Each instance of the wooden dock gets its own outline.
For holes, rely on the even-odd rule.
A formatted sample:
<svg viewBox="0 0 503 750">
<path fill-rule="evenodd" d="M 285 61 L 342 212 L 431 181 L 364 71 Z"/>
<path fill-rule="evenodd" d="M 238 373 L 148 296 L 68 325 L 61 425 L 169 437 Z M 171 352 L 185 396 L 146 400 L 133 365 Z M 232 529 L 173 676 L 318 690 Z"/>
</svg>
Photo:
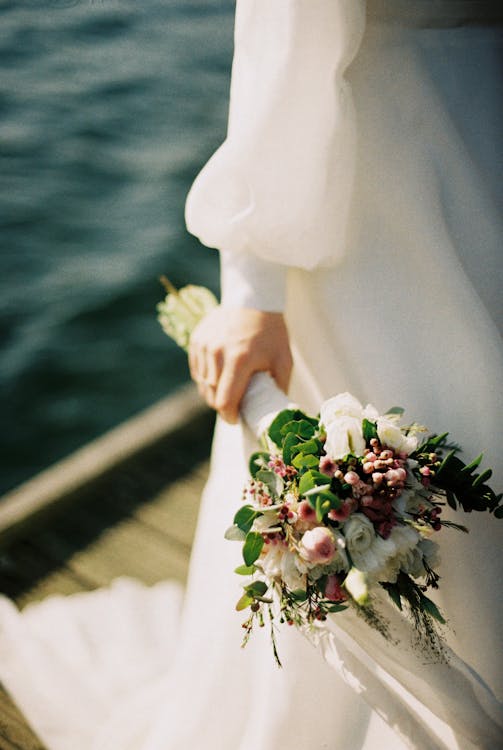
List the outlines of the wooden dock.
<svg viewBox="0 0 503 750">
<path fill-rule="evenodd" d="M 132 576 L 148 584 L 169 578 L 185 581 L 201 492 L 206 479 L 214 417 L 201 405 L 193 388 L 188 387 L 97 441 L 0 501 L 0 590 L 21 607 L 52 594 L 69 594 L 106 585 L 119 576 Z M 46 750 L 7 693 L 0 685 L 0 750 Z"/>
</svg>

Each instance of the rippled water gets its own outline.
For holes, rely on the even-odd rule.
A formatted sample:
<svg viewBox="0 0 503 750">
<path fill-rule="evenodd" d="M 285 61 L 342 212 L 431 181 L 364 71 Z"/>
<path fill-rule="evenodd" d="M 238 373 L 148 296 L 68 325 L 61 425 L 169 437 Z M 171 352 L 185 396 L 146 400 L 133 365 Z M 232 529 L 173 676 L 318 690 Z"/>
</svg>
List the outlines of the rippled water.
<svg viewBox="0 0 503 750">
<path fill-rule="evenodd" d="M 25 0 L 0 2 L 0 139 L 2 156 L 0 184 L 1 268 L 0 278 L 1 336 L 0 382 L 2 387 L 1 490 L 5 490 L 166 394 L 188 377 L 185 358 L 162 333 L 155 319 L 155 305 L 162 295 L 157 276 L 166 272 L 177 285 L 192 281 L 217 286 L 216 256 L 186 234 L 183 221 L 184 199 L 193 177 L 225 135 L 232 42 L 233 2 L 220 0 Z"/>
</svg>

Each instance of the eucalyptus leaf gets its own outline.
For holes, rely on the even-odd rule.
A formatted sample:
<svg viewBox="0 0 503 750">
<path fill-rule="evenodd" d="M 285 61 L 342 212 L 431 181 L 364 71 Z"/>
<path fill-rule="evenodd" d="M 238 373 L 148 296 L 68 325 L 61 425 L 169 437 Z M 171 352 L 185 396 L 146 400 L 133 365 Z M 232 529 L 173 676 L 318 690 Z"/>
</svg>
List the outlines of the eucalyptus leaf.
<svg viewBox="0 0 503 750">
<path fill-rule="evenodd" d="M 244 587 L 245 591 L 248 595 L 253 597 L 258 596 L 263 597 L 265 593 L 266 593 L 268 589 L 268 585 L 263 581 L 255 581 L 248 585 Z"/>
<path fill-rule="evenodd" d="M 270 438 L 278 447 L 282 448 L 283 436 L 280 429 L 289 422 L 295 419 L 296 415 L 300 414 L 299 410 L 285 409 L 278 413 L 278 414 L 274 419 L 268 429 L 268 434 Z"/>
<path fill-rule="evenodd" d="M 290 465 L 294 456 L 297 452 L 297 447 L 302 445 L 301 438 L 297 435 L 290 433 L 285 438 L 283 442 L 283 459 L 286 465 Z"/>
<path fill-rule="evenodd" d="M 292 461 L 293 466 L 297 469 L 312 469 L 318 466 L 319 462 L 318 457 L 310 454 L 306 455 L 299 453 Z"/>
<path fill-rule="evenodd" d="M 318 440 L 312 438 L 303 442 L 297 442 L 297 453 L 302 453 L 300 454 L 307 455 L 311 454 L 314 455 L 318 455 L 320 451 L 320 444 Z"/>
<path fill-rule="evenodd" d="M 240 565 L 234 571 L 236 574 L 245 576 L 252 575 L 257 569 L 255 565 L 248 566 L 246 565 Z"/>
<path fill-rule="evenodd" d="M 237 611 L 241 611 L 245 609 L 251 605 L 254 601 L 253 597 L 251 597 L 247 594 L 245 592 L 238 601 L 236 605 L 236 609 Z"/>
<path fill-rule="evenodd" d="M 404 408 L 399 406 L 393 406 L 385 412 L 385 416 L 391 415 L 395 415 L 402 416 L 404 413 Z"/>
<path fill-rule="evenodd" d="M 254 521 L 261 513 L 249 505 L 247 505 L 240 508 L 235 515 L 233 521 L 238 528 L 246 534 L 250 531 Z"/>
<path fill-rule="evenodd" d="M 327 475 L 315 470 L 309 470 L 301 478 L 299 484 L 299 494 L 304 495 L 315 487 L 321 485 L 326 487 L 330 485 L 330 479 Z"/>
<path fill-rule="evenodd" d="M 313 425 L 308 421 L 304 419 L 299 420 L 293 420 L 284 424 L 279 431 L 284 438 L 289 434 L 295 434 L 305 439 L 311 438 L 314 434 L 315 430 Z"/>
<path fill-rule="evenodd" d="M 249 465 L 249 470 L 252 477 L 255 478 L 258 471 L 267 468 L 267 464 L 270 459 L 270 454 L 264 451 L 257 451 L 251 454 Z"/>
<path fill-rule="evenodd" d="M 275 498 L 279 497 L 283 491 L 284 487 L 284 482 L 282 478 L 272 470 L 261 470 L 256 473 L 255 479 L 265 484 L 272 496 Z"/>
<path fill-rule="evenodd" d="M 244 541 L 246 537 L 246 533 L 241 530 L 238 526 L 234 525 L 226 530 L 224 537 L 226 540 L 235 541 Z"/>
<path fill-rule="evenodd" d="M 246 565 L 250 566 L 257 560 L 260 555 L 264 542 L 262 535 L 256 532 L 249 532 L 246 537 L 242 552 L 244 561 Z"/>
</svg>

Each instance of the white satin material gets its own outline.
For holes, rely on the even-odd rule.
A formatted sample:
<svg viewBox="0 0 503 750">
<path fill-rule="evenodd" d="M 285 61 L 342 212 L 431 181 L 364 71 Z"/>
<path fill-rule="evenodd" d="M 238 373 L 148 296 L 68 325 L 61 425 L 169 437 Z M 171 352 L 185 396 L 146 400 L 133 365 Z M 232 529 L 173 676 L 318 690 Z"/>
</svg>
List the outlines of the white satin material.
<svg viewBox="0 0 503 750">
<path fill-rule="evenodd" d="M 364 3 L 359 0 L 317 0 L 313 3 L 299 0 L 238 0 L 236 11 L 235 52 L 233 63 L 228 138 L 198 176 L 189 194 L 186 207 L 187 228 L 207 245 L 224 251 L 251 252 L 270 261 L 309 268 L 325 263 L 332 264 L 344 253 L 347 222 L 355 167 L 356 129 L 351 89 L 345 77 L 346 70 L 358 49 L 364 27 Z"/>
<path fill-rule="evenodd" d="M 273 262 L 296 266 L 288 272 L 286 315 L 296 362 L 289 397 L 314 414 L 324 399 L 345 390 L 383 410 L 396 403 L 433 430 L 449 430 L 470 457 L 485 449 L 485 464 L 494 468 L 493 486 L 502 488 L 500 403 L 503 390 L 503 355 L 501 337 L 501 219 L 497 197 L 501 195 L 501 33 L 491 28 L 417 29 L 398 24 L 369 24 L 356 55 L 361 32 L 360 3 L 310 0 L 294 2 L 252 0 L 239 2 L 233 104 L 244 115 L 230 124 L 230 142 L 219 151 L 194 186 L 188 205 L 189 226 L 205 241 L 231 252 L 253 252 Z M 445 515 L 469 525 L 469 537 L 444 528 L 438 536 L 442 548 L 441 587 L 435 599 L 449 621 L 444 635 L 455 657 L 452 669 L 418 662 L 420 654 L 393 650 L 360 624 L 344 627 L 342 614 L 322 645 L 330 664 L 297 633 L 285 627 L 277 634 L 284 670 L 274 667 L 266 632 L 258 631 L 245 651 L 239 649 L 242 616 L 233 610 L 241 585 L 232 571 L 240 561 L 239 546 L 221 539 L 240 501 L 250 444 L 243 450 L 242 427 L 217 424 L 210 479 L 203 498 L 186 597 L 178 629 L 167 610 L 178 598 L 169 588 L 150 591 L 125 582 L 118 588 L 82 595 L 74 609 L 72 597 L 19 615 L 4 601 L 0 610 L 0 675 L 52 750 L 321 750 L 498 750 L 499 702 L 503 695 L 501 625 L 503 619 L 501 525 L 486 514 Z M 110 611 L 123 612 L 124 659 L 108 619 Z M 165 625 L 167 643 L 151 648 L 146 628 L 149 619 L 157 635 Z M 96 657 L 90 660 L 80 644 L 81 620 L 87 623 L 84 637 Z M 142 680 L 121 679 L 122 669 L 141 671 Z M 262 391 L 260 409 L 277 408 Z M 338 103 L 341 89 L 349 102 L 347 110 Z M 350 134 L 343 122 L 356 126 Z"/>
</svg>

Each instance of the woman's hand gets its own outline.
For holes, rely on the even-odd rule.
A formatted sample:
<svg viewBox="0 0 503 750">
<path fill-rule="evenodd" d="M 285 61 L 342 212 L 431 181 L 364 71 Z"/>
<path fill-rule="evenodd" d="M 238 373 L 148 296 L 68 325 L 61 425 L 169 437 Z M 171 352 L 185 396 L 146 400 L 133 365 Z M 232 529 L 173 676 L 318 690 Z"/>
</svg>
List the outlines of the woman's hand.
<svg viewBox="0 0 503 750">
<path fill-rule="evenodd" d="M 282 314 L 243 308 L 236 309 L 217 307 L 206 316 L 192 333 L 189 351 L 190 374 L 197 384 L 200 393 L 211 407 L 217 410 L 226 421 L 234 423 L 238 420 L 240 403 L 252 376 L 255 372 L 268 371 L 283 391 L 287 392 L 292 368 L 292 359 L 287 330 Z"/>
</svg>

